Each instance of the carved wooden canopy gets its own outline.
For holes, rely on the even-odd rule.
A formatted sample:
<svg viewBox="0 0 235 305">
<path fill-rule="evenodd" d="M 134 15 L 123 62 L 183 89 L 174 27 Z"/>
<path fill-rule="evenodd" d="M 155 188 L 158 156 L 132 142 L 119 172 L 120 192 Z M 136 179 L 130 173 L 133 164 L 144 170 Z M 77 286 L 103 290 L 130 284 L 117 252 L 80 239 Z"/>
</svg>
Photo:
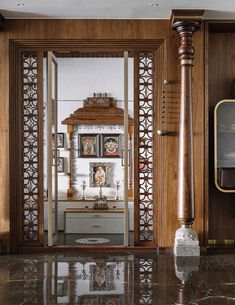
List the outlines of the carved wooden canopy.
<svg viewBox="0 0 235 305">
<path fill-rule="evenodd" d="M 105 125 L 124 125 L 124 110 L 117 107 L 117 101 L 111 97 L 107 97 L 107 94 L 94 94 L 94 97 L 88 97 L 83 103 L 83 107 L 79 108 L 62 122 L 62 124 L 67 125 L 100 125 L 98 124 Z M 129 129 L 132 129 L 134 122 L 133 118 L 129 118 Z"/>
</svg>

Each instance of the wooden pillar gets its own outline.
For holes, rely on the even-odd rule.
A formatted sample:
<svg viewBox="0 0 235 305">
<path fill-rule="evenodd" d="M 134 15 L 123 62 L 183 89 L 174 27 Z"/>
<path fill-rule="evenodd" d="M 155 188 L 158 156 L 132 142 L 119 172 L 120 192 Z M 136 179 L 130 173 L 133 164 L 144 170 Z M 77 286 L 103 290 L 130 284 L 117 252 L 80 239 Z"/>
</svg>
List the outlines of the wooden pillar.
<svg viewBox="0 0 235 305">
<path fill-rule="evenodd" d="M 132 153 L 133 155 L 133 126 L 130 126 L 129 129 L 129 158 L 128 163 L 129 169 L 128 190 L 128 197 L 129 199 L 133 199 L 133 166 Z"/>
<path fill-rule="evenodd" d="M 69 176 L 68 186 L 67 193 L 67 197 L 69 198 L 73 197 L 74 193 L 73 195 L 72 182 L 72 158 L 71 153 L 72 141 L 73 125 L 68 125 L 67 128 L 68 133 L 69 137 L 69 160 L 68 164 L 69 168 L 68 176 Z"/>
<path fill-rule="evenodd" d="M 71 305 L 76 303 L 76 296 L 77 294 L 76 289 L 77 283 L 76 278 L 77 280 L 77 275 L 76 262 L 68 262 L 68 272 L 69 270 L 68 283 L 67 293 L 68 299 L 68 304 L 70 304 Z"/>
<path fill-rule="evenodd" d="M 194 180 L 193 157 L 193 141 L 192 118 L 192 74 L 192 70 L 194 54 L 194 49 L 192 45 L 192 39 L 193 33 L 197 31 L 200 27 L 199 22 L 195 21 L 186 20 L 182 21 L 177 21 L 173 23 L 173 29 L 178 32 L 180 39 L 180 45 L 178 52 L 181 68 L 181 94 L 180 117 L 179 147 L 178 179 L 178 220 L 182 227 L 190 227 L 195 219 L 194 205 Z"/>
</svg>

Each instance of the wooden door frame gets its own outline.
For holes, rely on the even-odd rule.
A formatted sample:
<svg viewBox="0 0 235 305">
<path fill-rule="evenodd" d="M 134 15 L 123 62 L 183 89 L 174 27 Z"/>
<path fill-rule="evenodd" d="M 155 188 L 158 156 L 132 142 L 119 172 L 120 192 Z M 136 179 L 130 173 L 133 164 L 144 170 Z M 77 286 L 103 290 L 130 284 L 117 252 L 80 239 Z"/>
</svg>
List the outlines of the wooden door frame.
<svg viewBox="0 0 235 305">
<path fill-rule="evenodd" d="M 165 41 L 162 39 L 132 39 L 122 39 L 112 40 L 108 39 L 86 40 L 88 39 L 72 40 L 66 39 L 60 40 L 36 39 L 34 40 L 10 40 L 10 70 L 9 68 L 10 90 L 9 94 L 10 96 L 10 144 L 10 248 L 12 253 L 18 252 L 23 245 L 19 242 L 23 239 L 21 236 L 22 232 L 20 222 L 20 217 L 22 217 L 22 209 L 19 202 L 21 202 L 20 185 L 22 183 L 20 175 L 21 171 L 19 157 L 19 149 L 22 149 L 19 135 L 21 131 L 18 129 L 21 124 L 21 104 L 19 100 L 21 89 L 20 65 L 22 52 L 37 52 L 41 54 L 48 51 L 61 52 L 70 52 L 95 53 L 98 55 L 101 53 L 118 53 L 128 50 L 131 54 L 141 52 L 155 52 L 155 57 L 158 60 L 157 65 L 158 70 L 156 73 L 158 76 L 154 84 L 155 99 L 159 99 L 161 88 L 158 87 L 163 83 L 163 75 L 162 70 L 164 66 Z M 28 246 L 33 248 L 44 246 L 40 242 L 36 245 L 29 242 Z M 159 218 L 157 214 L 159 213 L 157 207 L 154 216 L 154 224 Z M 154 229 L 154 240 L 158 241 L 158 234 Z M 41 230 L 40 234 L 43 234 L 43 225 L 41 225 Z M 43 220 L 43 211 L 41 211 L 40 216 Z M 42 88 L 42 70 L 40 80 Z M 155 246 L 147 243 L 146 246 Z M 155 120 L 158 115 L 154 113 Z M 159 182 L 159 177 L 154 176 Z M 136 208 L 134 212 L 136 218 Z M 155 198 L 157 197 L 155 190 Z M 134 229 L 136 232 L 136 224 Z M 157 104 L 156 110 L 159 106 Z"/>
</svg>

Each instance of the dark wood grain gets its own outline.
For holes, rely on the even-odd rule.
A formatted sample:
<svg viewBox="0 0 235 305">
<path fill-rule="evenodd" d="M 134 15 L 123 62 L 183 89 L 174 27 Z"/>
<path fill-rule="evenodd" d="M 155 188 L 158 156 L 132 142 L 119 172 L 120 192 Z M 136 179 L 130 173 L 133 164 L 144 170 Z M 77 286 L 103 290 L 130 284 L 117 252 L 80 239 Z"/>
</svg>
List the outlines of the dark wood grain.
<svg viewBox="0 0 235 305">
<path fill-rule="evenodd" d="M 2 251 L 5 252 L 9 251 L 10 241 L 9 237 L 10 225 L 10 220 L 9 197 L 9 187 L 10 183 L 9 178 L 9 158 L 10 160 L 9 151 L 9 95 L 9 79 L 8 75 L 9 67 L 9 58 L 8 33 L 0 32 L 0 51 L 2 60 L 0 62 L 0 90 L 1 94 L 0 99 L 0 143 L 1 141 L 0 150 L 0 242 L 2 247 Z"/>
<path fill-rule="evenodd" d="M 192 38 L 194 33 L 198 30 L 200 26 L 198 22 L 186 21 L 178 21 L 173 24 L 173 29 L 179 33 L 180 39 L 180 44 L 178 52 L 181 68 L 181 95 L 180 118 L 179 143 L 179 153 L 178 176 L 179 174 L 178 183 L 178 219 L 180 224 L 186 226 L 191 226 L 195 218 L 194 186 L 194 169 L 193 146 L 193 134 L 192 111 L 192 77 L 191 72 L 194 56 L 194 49 L 192 45 Z"/>
<path fill-rule="evenodd" d="M 234 99 L 233 86 L 235 78 L 235 32 L 234 23 L 230 23 L 230 28 L 228 23 L 224 24 L 218 23 L 208 23 L 208 39 L 207 43 L 208 57 L 208 105 L 207 103 L 208 115 L 207 122 L 209 129 L 207 138 L 208 152 L 208 167 L 209 171 L 208 184 L 208 192 L 207 211 L 208 233 L 207 240 L 235 240 L 235 193 L 225 193 L 221 192 L 215 187 L 214 180 L 214 110 L 215 106 L 220 100 L 227 99 Z"/>
<path fill-rule="evenodd" d="M 103 48 L 107 52 L 128 49 L 128 43 L 132 42 L 136 49 L 143 49 L 146 45 L 146 40 L 151 41 L 152 51 L 163 44 L 163 52 L 164 60 L 158 64 L 159 75 L 169 83 L 156 85 L 165 93 L 166 115 L 164 121 L 155 123 L 155 128 L 162 127 L 170 132 L 168 136 L 158 139 L 161 144 L 155 144 L 155 155 L 160 156 L 161 166 L 155 166 L 156 170 L 154 183 L 158 186 L 158 195 L 156 199 L 156 232 L 160 245 L 164 247 L 170 247 L 178 224 L 177 217 L 177 204 L 176 206 L 178 172 L 177 168 L 178 156 L 179 106 L 180 82 L 180 71 L 177 58 L 178 36 L 171 29 L 169 20 L 4 20 L 4 32 L 0 32 L 0 54 L 2 59 L 0 63 L 0 94 L 1 98 L 0 109 L 1 142 L 0 151 L 0 164 L 1 168 L 0 175 L 0 208 L 3 221 L 0 222 L 0 234 L 4 245 L 9 248 L 9 241 L 10 225 L 17 232 L 18 225 L 17 220 L 18 211 L 14 208 L 19 202 L 15 202 L 11 209 L 11 219 L 10 212 L 9 195 L 11 191 L 17 192 L 16 184 L 10 183 L 8 166 L 12 166 L 10 160 L 16 157 L 17 152 L 12 150 L 9 156 L 9 140 L 13 141 L 11 132 L 16 124 L 17 116 L 11 118 L 9 123 L 9 91 L 11 100 L 16 93 L 16 89 L 9 80 L 9 62 L 10 56 L 9 49 L 10 41 L 13 46 L 16 42 L 23 49 L 32 48 L 43 51 L 49 48 L 59 52 L 68 48 L 75 52 L 79 51 L 78 40 L 83 52 L 96 52 Z M 203 53 L 204 35 L 203 30 L 194 35 L 195 59 L 195 65 L 192 71 L 193 81 L 192 85 L 193 105 L 193 126 L 195 135 L 194 140 L 194 160 L 196 177 L 195 182 L 195 204 L 196 208 L 195 227 L 199 233 L 201 244 L 203 244 L 204 224 L 204 178 L 203 174 L 204 158 L 204 85 L 203 81 L 204 69 L 203 65 L 204 61 Z M 11 68 L 11 77 L 16 77 L 14 67 Z M 159 111 L 160 95 L 156 98 L 157 107 Z M 18 169 L 12 167 L 11 174 L 17 174 Z M 16 240 L 19 232 L 13 236 Z M 118 44 L 118 40 L 122 40 L 122 44 Z M 156 120 L 160 119 L 156 113 Z"/>
</svg>

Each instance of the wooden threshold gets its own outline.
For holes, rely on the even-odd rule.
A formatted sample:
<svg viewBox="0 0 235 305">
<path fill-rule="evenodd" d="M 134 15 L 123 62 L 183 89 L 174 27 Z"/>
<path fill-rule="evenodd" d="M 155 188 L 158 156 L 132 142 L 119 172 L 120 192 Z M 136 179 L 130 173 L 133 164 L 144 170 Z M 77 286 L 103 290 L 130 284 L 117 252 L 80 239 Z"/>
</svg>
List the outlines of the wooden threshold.
<svg viewBox="0 0 235 305">
<path fill-rule="evenodd" d="M 74 251 L 72 252 L 89 253 L 120 253 L 124 254 L 133 253 L 147 253 L 154 252 L 156 253 L 160 251 L 166 251 L 166 248 L 162 248 L 150 246 L 117 246 L 107 246 L 103 247 L 97 246 L 99 247 L 89 246 L 73 246 L 59 245 L 61 246 L 57 246 L 49 247 L 48 246 L 42 247 L 19 247 L 18 252 L 19 253 L 23 254 L 27 253 L 48 253 L 63 252 L 67 251 L 69 252 Z"/>
</svg>

